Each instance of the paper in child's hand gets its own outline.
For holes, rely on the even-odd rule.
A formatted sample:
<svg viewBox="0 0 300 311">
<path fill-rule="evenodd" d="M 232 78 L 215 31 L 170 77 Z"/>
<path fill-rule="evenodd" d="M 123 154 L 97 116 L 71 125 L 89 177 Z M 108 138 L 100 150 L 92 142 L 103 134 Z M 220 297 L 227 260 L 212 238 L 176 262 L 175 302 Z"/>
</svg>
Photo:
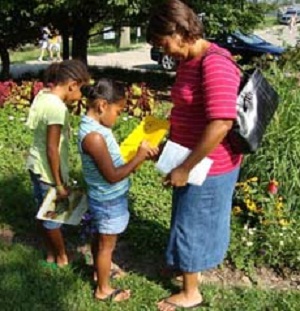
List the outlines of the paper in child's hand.
<svg viewBox="0 0 300 311">
<path fill-rule="evenodd" d="M 166 135 L 169 129 L 169 121 L 156 118 L 152 116 L 146 116 L 141 122 L 129 135 L 125 140 L 121 143 L 120 148 L 121 153 L 124 160 L 126 162 L 130 161 L 135 155 L 140 145 L 143 140 L 147 140 L 151 147 L 158 147 L 161 142 Z"/>
<path fill-rule="evenodd" d="M 57 201 L 56 193 L 56 189 L 52 186 L 48 191 L 46 196 L 40 208 L 36 217 L 41 220 L 48 220 L 60 223 L 75 225 L 79 224 L 83 215 L 87 210 L 87 200 L 86 196 L 82 191 L 78 190 L 72 190 L 70 194 L 67 198 Z"/>
</svg>

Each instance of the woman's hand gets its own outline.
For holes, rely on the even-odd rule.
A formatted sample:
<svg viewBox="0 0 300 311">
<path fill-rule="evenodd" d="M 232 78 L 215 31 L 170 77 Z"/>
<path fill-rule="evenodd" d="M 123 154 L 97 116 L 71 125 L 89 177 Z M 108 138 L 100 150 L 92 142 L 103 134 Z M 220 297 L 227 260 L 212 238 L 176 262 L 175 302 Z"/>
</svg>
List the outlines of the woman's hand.
<svg viewBox="0 0 300 311">
<path fill-rule="evenodd" d="M 178 167 L 174 169 L 167 175 L 163 184 L 165 185 L 169 185 L 177 187 L 182 187 L 186 185 L 187 183 L 190 171 L 185 168 L 182 166 L 178 166 Z"/>
</svg>

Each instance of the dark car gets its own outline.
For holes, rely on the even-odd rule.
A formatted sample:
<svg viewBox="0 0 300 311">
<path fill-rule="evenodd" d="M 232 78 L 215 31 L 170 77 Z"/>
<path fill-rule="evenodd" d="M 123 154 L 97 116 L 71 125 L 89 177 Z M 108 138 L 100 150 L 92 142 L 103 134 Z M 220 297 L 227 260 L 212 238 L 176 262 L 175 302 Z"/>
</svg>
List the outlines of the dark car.
<svg viewBox="0 0 300 311">
<path fill-rule="evenodd" d="M 229 34 L 223 34 L 216 38 L 210 39 L 209 40 L 227 49 L 234 55 L 238 55 L 242 58 L 238 61 L 241 63 L 248 63 L 255 57 L 259 57 L 263 55 L 272 55 L 275 60 L 279 58 L 279 57 L 285 50 L 284 48 L 272 44 L 266 41 L 260 37 L 256 35 L 252 34 L 245 34 L 239 31 Z M 174 58 L 164 54 L 163 51 L 156 47 L 152 47 L 151 52 L 151 59 L 158 62 L 165 70 L 174 70 L 176 67 L 178 62 Z"/>
<path fill-rule="evenodd" d="M 227 49 L 234 55 L 239 55 L 241 58 L 240 63 L 246 63 L 250 62 L 253 58 L 257 57 L 261 57 L 263 55 L 272 55 L 276 61 L 285 50 L 283 47 L 280 47 L 266 41 L 260 37 L 254 34 L 245 34 L 239 31 L 235 32 L 227 35 L 225 34 L 212 41 L 218 44 L 218 45 Z"/>
<path fill-rule="evenodd" d="M 152 47 L 150 51 L 150 53 L 151 59 L 157 62 L 163 67 L 163 69 L 170 71 L 175 69 L 177 65 L 178 61 L 172 57 L 163 53 L 163 50 L 157 47 Z"/>
</svg>

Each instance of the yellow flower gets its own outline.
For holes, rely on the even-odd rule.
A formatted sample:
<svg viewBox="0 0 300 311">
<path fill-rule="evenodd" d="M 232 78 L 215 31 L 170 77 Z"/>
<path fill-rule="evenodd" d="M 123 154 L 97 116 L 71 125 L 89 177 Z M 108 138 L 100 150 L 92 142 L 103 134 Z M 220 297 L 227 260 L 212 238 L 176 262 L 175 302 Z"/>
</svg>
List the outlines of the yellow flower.
<svg viewBox="0 0 300 311">
<path fill-rule="evenodd" d="M 288 221 L 284 219 L 280 219 L 279 221 L 279 225 L 283 227 L 284 227 L 289 225 L 289 222 Z"/>
<path fill-rule="evenodd" d="M 258 181 L 258 177 L 253 177 L 247 180 L 250 182 L 257 182 Z"/>
<path fill-rule="evenodd" d="M 278 209 L 279 210 L 283 208 L 283 203 L 281 202 L 277 202 L 275 206 L 277 210 Z"/>
<path fill-rule="evenodd" d="M 242 211 L 242 209 L 238 206 L 234 206 L 233 210 L 233 214 L 235 215 L 239 215 Z"/>
<path fill-rule="evenodd" d="M 253 212 L 257 212 L 257 207 L 255 202 L 249 200 L 247 200 L 251 202 L 248 204 L 247 205 L 248 210 Z"/>
</svg>

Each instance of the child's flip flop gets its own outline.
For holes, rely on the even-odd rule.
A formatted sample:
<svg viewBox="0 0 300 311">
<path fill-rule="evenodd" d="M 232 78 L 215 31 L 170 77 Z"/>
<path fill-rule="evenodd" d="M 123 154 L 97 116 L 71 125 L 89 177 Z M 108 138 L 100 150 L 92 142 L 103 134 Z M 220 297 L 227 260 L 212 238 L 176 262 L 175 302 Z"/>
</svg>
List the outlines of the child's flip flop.
<svg viewBox="0 0 300 311">
<path fill-rule="evenodd" d="M 44 268 L 48 268 L 52 270 L 56 270 L 58 268 L 56 263 L 54 262 L 48 262 L 45 260 L 39 260 L 38 263 L 38 265 Z"/>
</svg>

